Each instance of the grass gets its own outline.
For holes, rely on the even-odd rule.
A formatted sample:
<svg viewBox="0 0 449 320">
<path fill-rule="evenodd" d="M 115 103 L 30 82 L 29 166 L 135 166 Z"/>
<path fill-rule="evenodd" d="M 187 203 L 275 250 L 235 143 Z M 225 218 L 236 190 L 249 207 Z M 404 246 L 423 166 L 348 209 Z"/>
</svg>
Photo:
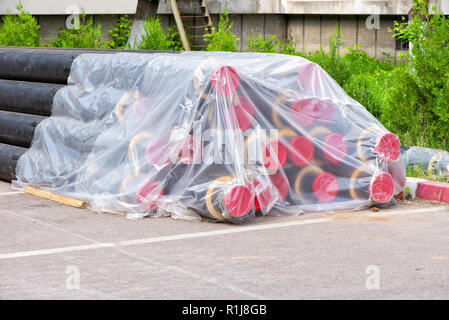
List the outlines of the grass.
<svg viewBox="0 0 449 320">
<path fill-rule="evenodd" d="M 442 182 L 449 182 L 448 176 L 440 172 L 436 173 L 426 169 L 421 166 L 416 165 L 412 167 L 407 167 L 406 172 L 407 177 L 409 177 L 425 179 L 433 181 Z"/>
</svg>

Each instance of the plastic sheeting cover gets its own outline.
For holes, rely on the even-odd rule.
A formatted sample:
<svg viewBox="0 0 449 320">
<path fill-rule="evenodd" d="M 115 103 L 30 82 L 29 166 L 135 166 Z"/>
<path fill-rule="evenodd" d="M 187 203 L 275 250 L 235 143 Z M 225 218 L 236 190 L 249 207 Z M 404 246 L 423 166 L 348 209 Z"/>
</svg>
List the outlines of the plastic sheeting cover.
<svg viewBox="0 0 449 320">
<path fill-rule="evenodd" d="M 53 103 L 53 114 L 37 126 L 32 147 L 18 161 L 16 186 L 23 187 L 29 184 L 64 195 L 88 201 L 89 208 L 95 211 L 194 219 L 205 218 L 236 223 L 259 214 L 297 214 L 301 212 L 330 211 L 361 208 L 376 203 L 389 203 L 404 188 L 405 170 L 400 155 L 400 142 L 394 134 L 390 133 L 362 106 L 351 98 L 317 65 L 301 57 L 272 54 L 186 52 L 181 54 L 147 54 L 129 53 L 107 54 L 81 54 L 73 63 L 68 85 L 56 93 Z"/>
<path fill-rule="evenodd" d="M 407 167 L 411 169 L 415 168 L 419 168 L 424 169 L 427 173 L 436 175 L 442 177 L 446 177 L 449 181 L 449 152 L 444 150 L 427 148 L 423 147 L 413 146 L 414 147 L 409 147 L 406 151 L 402 153 L 403 159 Z"/>
</svg>

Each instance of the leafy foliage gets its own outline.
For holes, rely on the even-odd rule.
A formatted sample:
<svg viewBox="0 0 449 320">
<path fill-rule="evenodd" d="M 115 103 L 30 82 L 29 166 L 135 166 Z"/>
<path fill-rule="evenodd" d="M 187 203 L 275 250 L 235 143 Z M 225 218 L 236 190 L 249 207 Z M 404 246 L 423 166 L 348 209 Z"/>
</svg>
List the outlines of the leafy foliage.
<svg viewBox="0 0 449 320">
<path fill-rule="evenodd" d="M 232 33 L 231 29 L 234 24 L 229 22 L 228 11 L 226 10 L 220 15 L 218 29 L 212 28 L 212 33 L 204 35 L 204 42 L 208 43 L 207 50 L 210 51 L 226 51 L 237 52 L 238 48 L 237 43 L 240 39 Z"/>
<path fill-rule="evenodd" d="M 183 46 L 181 38 L 178 30 L 176 26 L 171 26 L 167 28 L 167 36 L 169 40 L 171 43 L 171 49 L 175 51 L 180 51 L 184 50 L 184 46 Z"/>
<path fill-rule="evenodd" d="M 412 106 L 414 102 L 411 97 L 418 99 L 420 118 L 419 136 L 422 141 L 430 139 L 441 143 L 447 148 L 449 144 L 449 105 L 447 98 L 449 97 L 449 18 L 444 16 L 438 8 L 433 8 L 429 11 L 424 0 L 415 0 L 412 6 L 416 13 L 408 23 L 403 22 L 395 24 L 396 37 L 411 42 L 411 51 L 407 54 L 408 68 L 407 72 L 416 94 L 412 96 L 404 96 L 405 102 L 408 106 Z M 398 115 L 406 111 L 402 108 L 396 111 Z M 402 84 L 395 84 L 401 87 Z"/>
<path fill-rule="evenodd" d="M 58 33 L 58 38 L 50 38 L 53 42 L 50 46 L 62 48 L 105 48 L 109 47 L 109 43 L 101 39 L 101 24 L 93 25 L 93 16 L 88 17 L 83 13 L 80 17 L 80 21 L 79 26 L 75 27 L 71 29 L 61 29 Z"/>
<path fill-rule="evenodd" d="M 277 52 L 278 42 L 275 36 L 273 35 L 269 37 L 265 40 L 261 34 L 259 34 L 253 33 L 251 37 L 248 40 L 248 51 L 253 52 L 258 52 L 273 53 Z"/>
<path fill-rule="evenodd" d="M 165 33 L 161 25 L 160 17 L 154 17 L 144 22 L 144 28 L 145 32 L 141 39 L 137 44 L 137 48 L 140 50 L 182 50 L 183 47 L 179 35 L 179 33 L 176 28 L 168 28 L 167 33 Z"/>
<path fill-rule="evenodd" d="M 27 12 L 23 10 L 23 6 L 21 3 L 16 7 L 19 12 L 19 15 L 7 15 L 2 18 L 3 23 L 0 27 L 0 46 L 20 46 L 35 47 L 39 45 L 40 41 L 40 37 L 39 26 L 35 18 Z"/>
<path fill-rule="evenodd" d="M 124 49 L 128 40 L 132 26 L 132 20 L 127 17 L 129 16 L 125 14 L 120 16 L 116 26 L 108 31 L 111 37 L 112 37 L 112 42 L 108 45 L 112 48 L 117 49 Z"/>
<path fill-rule="evenodd" d="M 273 35 L 264 40 L 263 36 L 261 34 L 253 33 L 251 37 L 248 40 L 248 51 L 254 52 L 277 53 L 295 55 L 295 48 L 296 44 L 289 41 L 283 43 L 279 40 Z"/>
</svg>

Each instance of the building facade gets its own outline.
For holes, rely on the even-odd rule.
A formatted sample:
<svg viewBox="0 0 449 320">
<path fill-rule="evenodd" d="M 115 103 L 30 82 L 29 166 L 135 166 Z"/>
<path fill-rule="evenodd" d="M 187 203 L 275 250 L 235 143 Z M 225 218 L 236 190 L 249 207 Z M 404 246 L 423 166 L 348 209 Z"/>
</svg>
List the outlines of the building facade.
<svg viewBox="0 0 449 320">
<path fill-rule="evenodd" d="M 344 41 L 343 47 L 358 45 L 364 49 L 372 56 L 379 58 L 385 57 L 382 53 L 395 57 L 402 51 L 406 49 L 403 44 L 393 38 L 389 29 L 393 28 L 394 21 L 407 16 L 412 0 L 224 0 L 205 0 L 215 25 L 217 25 L 219 14 L 227 9 L 233 24 L 232 31 L 240 38 L 239 45 L 242 52 L 248 49 L 248 39 L 254 32 L 267 37 L 274 35 L 282 41 L 289 40 L 296 43 L 296 49 L 300 51 L 327 50 L 329 38 L 337 23 L 341 29 L 341 36 Z M 132 15 L 136 12 L 137 0 L 122 1 L 118 0 L 22 0 L 23 7 L 32 14 L 37 16 L 41 29 L 41 36 L 44 41 L 49 37 L 56 37 L 59 29 L 65 27 L 71 14 L 77 14 L 81 10 L 88 14 L 93 14 L 95 23 L 100 23 L 103 27 L 103 37 L 108 38 L 107 30 L 115 26 L 119 15 L 124 14 Z M 170 1 L 161 1 L 158 10 L 164 27 L 175 24 L 170 5 Z M 0 5 L 0 15 L 16 13 L 17 0 L 1 0 Z M 445 14 L 449 14 L 449 0 L 431 0 L 432 3 L 438 5 Z M 195 0 L 178 0 L 178 3 L 187 3 Z"/>
</svg>

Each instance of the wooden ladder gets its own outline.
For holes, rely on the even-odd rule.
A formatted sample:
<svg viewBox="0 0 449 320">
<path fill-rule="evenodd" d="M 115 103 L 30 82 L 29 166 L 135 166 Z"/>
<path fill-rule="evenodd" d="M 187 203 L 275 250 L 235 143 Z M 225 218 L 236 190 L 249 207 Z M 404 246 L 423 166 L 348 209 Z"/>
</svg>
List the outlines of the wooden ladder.
<svg viewBox="0 0 449 320">
<path fill-rule="evenodd" d="M 171 0 L 170 4 L 173 12 L 176 23 L 185 51 L 191 51 L 192 49 L 199 49 L 207 47 L 207 45 L 203 39 L 204 34 L 213 32 L 212 28 L 213 24 L 206 4 L 206 0 Z"/>
</svg>

